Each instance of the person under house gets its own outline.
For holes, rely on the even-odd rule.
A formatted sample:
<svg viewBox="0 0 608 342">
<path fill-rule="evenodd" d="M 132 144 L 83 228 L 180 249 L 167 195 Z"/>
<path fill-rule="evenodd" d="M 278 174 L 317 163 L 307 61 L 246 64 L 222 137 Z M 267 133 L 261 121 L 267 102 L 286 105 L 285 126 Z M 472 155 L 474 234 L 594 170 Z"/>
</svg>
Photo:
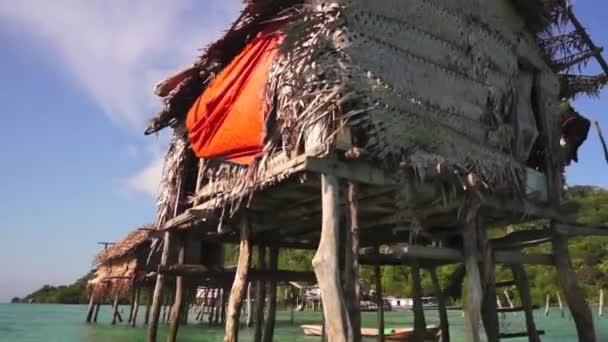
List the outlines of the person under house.
<svg viewBox="0 0 608 342">
<path fill-rule="evenodd" d="M 560 117 L 561 131 L 560 144 L 562 148 L 564 165 L 566 166 L 570 165 L 572 161 L 578 162 L 578 151 L 587 138 L 591 123 L 588 119 L 579 114 L 571 105 L 569 101 L 563 101 L 559 108 L 562 109 L 562 113 Z"/>
</svg>

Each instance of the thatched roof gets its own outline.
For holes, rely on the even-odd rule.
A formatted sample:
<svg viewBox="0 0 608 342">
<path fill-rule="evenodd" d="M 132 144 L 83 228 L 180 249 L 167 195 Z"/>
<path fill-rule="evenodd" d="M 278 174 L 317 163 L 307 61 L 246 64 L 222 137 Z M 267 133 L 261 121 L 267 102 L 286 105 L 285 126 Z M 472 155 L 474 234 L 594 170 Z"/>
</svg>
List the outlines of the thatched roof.
<svg viewBox="0 0 608 342">
<path fill-rule="evenodd" d="M 131 232 L 125 237 L 110 247 L 100 252 L 95 256 L 94 261 L 96 265 L 107 264 L 114 260 L 127 256 L 133 253 L 143 244 L 150 240 L 151 236 L 151 232 L 147 230 L 138 229 Z M 152 226 L 146 226 L 143 228 L 149 228 Z"/>
</svg>

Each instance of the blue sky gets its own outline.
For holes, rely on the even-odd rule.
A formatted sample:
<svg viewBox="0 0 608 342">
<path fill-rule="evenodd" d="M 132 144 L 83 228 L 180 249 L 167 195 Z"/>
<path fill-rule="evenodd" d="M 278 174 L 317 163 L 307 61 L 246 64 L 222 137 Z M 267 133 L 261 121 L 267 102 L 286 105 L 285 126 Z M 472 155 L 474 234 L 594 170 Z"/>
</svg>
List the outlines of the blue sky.
<svg viewBox="0 0 608 342">
<path fill-rule="evenodd" d="M 235 17 L 240 7 L 240 0 L 182 0 L 86 1 L 72 0 L 48 1 L 24 0 L 0 3 L 0 73 L 4 80 L 0 88 L 0 116 L 3 128 L 0 137 L 0 234 L 0 302 L 25 294 L 45 284 L 69 283 L 90 270 L 92 257 L 99 248 L 96 241 L 114 241 L 138 226 L 153 220 L 158 179 L 162 168 L 161 159 L 167 136 L 143 137 L 145 121 L 159 109 L 159 101 L 152 96 L 151 87 L 164 76 L 193 61 L 198 49 L 219 36 Z M 568 169 L 569 184 L 592 184 L 608 187 L 608 167 L 603 159 L 596 133 L 592 132 L 580 155 L 581 163 Z M 602 19 L 608 5 L 598 1 L 575 2 L 576 12 L 599 45 L 608 46 L 608 29 Z M 575 102 L 578 109 L 592 120 L 599 120 L 608 135 L 608 116 L 603 105 L 608 99 L 604 91 L 600 99 L 581 98 Z M 589 72 L 599 71 L 595 65 L 590 65 Z"/>
</svg>

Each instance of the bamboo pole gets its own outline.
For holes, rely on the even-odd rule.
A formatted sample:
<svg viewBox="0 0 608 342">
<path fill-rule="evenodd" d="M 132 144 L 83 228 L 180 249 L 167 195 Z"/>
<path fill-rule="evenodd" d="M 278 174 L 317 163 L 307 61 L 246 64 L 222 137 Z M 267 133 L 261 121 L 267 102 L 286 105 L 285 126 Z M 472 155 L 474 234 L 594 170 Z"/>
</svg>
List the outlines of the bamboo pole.
<svg viewBox="0 0 608 342">
<path fill-rule="evenodd" d="M 547 293 L 546 298 L 545 312 L 545 316 L 549 316 L 550 304 L 550 295 L 551 294 Z"/>
<path fill-rule="evenodd" d="M 433 288 L 438 301 L 438 309 L 440 321 L 441 333 L 441 342 L 450 342 L 449 325 L 448 315 L 447 313 L 445 297 L 441 288 L 439 280 L 437 276 L 437 272 L 435 268 L 429 269 L 429 271 L 433 285 Z M 500 299 L 496 296 L 498 303 L 500 303 Z"/>
<path fill-rule="evenodd" d="M 384 305 L 382 292 L 382 279 L 380 263 L 380 256 L 379 247 L 375 245 L 374 250 L 374 275 L 376 290 L 377 319 L 378 331 L 378 338 L 377 338 L 379 342 L 384 342 L 385 338 L 384 333 Z"/>
<path fill-rule="evenodd" d="M 265 281 L 258 281 L 256 284 L 255 306 L 254 317 L 254 342 L 260 342 L 262 339 L 262 331 L 264 316 L 264 310 L 266 294 Z M 258 249 L 258 265 L 257 265 L 259 269 L 266 269 L 266 247 L 259 244 Z"/>
<path fill-rule="evenodd" d="M 272 342 L 274 338 L 274 331 L 276 318 L 277 298 L 277 284 L 276 280 L 274 280 L 269 282 L 268 306 L 268 310 L 267 315 L 265 322 L 262 342 Z M 278 271 L 278 261 L 279 249 L 275 247 L 271 247 L 269 255 L 269 269 L 272 271 Z"/>
<path fill-rule="evenodd" d="M 422 342 L 425 341 L 426 331 L 426 322 L 424 310 L 422 300 L 422 287 L 419 262 L 417 259 L 413 259 L 410 263 L 411 267 L 411 271 L 412 279 L 411 284 L 411 288 L 414 304 L 413 302 L 414 320 L 414 341 L 418 341 Z"/>
<path fill-rule="evenodd" d="M 341 285 L 338 267 L 338 245 L 340 208 L 339 193 L 339 180 L 333 175 L 321 174 L 321 183 L 322 222 L 320 242 L 312 262 L 313 267 L 318 281 L 322 299 L 324 316 L 332 319 L 327 319 L 326 324 L 326 333 L 329 342 L 342 342 L 346 341 L 346 331 L 348 323 L 348 316 Z"/>
<path fill-rule="evenodd" d="M 167 342 L 174 342 L 177 340 L 177 336 L 179 328 L 181 322 L 184 300 L 184 294 L 185 288 L 184 279 L 181 275 L 176 277 L 175 290 L 174 302 L 172 309 L 170 320 L 170 325 L 168 334 L 167 338 Z M 178 243 L 179 244 L 178 261 L 177 259 L 178 264 L 184 264 L 185 260 L 186 246 L 186 237 L 182 235 L 183 236 L 179 236 Z"/>
<path fill-rule="evenodd" d="M 250 266 L 251 255 L 250 246 L 250 230 L 249 221 L 245 215 L 241 218 L 240 227 L 240 241 L 239 256 L 237 264 L 237 268 L 229 299 L 225 329 L 226 328 L 224 342 L 234 342 L 238 341 L 238 337 L 239 321 L 242 303 L 243 298 L 246 290 L 245 287 L 247 283 L 247 276 Z"/>
<path fill-rule="evenodd" d="M 599 302 L 599 311 L 598 315 L 601 317 L 605 316 L 604 315 L 604 293 L 603 289 L 600 289 Z"/>
<path fill-rule="evenodd" d="M 158 323 L 159 323 L 162 295 L 164 283 L 164 275 L 159 273 L 157 276 L 155 287 L 153 295 L 153 299 L 151 311 L 151 318 L 148 329 L 147 342 L 156 342 L 157 338 Z M 160 265 L 166 266 L 168 261 L 169 254 L 171 241 L 171 237 L 172 233 L 170 231 L 166 231 L 164 235 L 163 246 L 163 252 L 162 250 Z"/>
<path fill-rule="evenodd" d="M 139 309 L 140 303 L 140 296 L 141 288 L 137 287 L 136 290 L 135 300 L 134 307 L 133 316 L 131 321 L 131 325 L 132 327 L 136 327 L 136 323 Z"/>
<path fill-rule="evenodd" d="M 606 144 L 606 142 L 603 135 L 598 121 L 594 121 L 598 135 L 603 149 L 605 159 L 608 164 L 608 148 Z"/>
</svg>

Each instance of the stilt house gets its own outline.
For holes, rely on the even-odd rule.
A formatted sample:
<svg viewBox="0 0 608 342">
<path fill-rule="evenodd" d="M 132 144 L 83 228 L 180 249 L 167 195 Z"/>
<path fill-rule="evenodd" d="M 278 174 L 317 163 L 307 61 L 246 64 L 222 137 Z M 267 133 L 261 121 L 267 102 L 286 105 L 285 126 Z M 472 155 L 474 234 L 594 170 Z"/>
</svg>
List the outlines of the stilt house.
<svg viewBox="0 0 608 342">
<path fill-rule="evenodd" d="M 573 15 L 566 0 L 378 0 L 248 0 L 239 18 L 218 41 L 210 45 L 194 64 L 156 85 L 155 92 L 164 99 L 162 111 L 150 121 L 147 135 L 171 126 L 174 135 L 166 157 L 156 228 L 164 234 L 162 263 L 178 278 L 195 276 L 181 258 L 175 265 L 167 256 L 176 248 L 183 252 L 183 238 L 175 245 L 173 236 L 210 243 L 240 242 L 241 252 L 228 308 L 226 341 L 235 341 L 241 302 L 249 272 L 251 244 L 279 248 L 318 248 L 313 263 L 322 296 L 328 341 L 340 341 L 358 329 L 355 292 L 358 248 L 401 242 L 417 245 L 401 254 L 413 266 L 427 259 L 464 261 L 468 277 L 467 329 L 470 341 L 478 341 L 482 319 L 490 341 L 499 340 L 493 277 L 495 261 L 521 265 L 534 260 L 519 252 L 498 258 L 484 233 L 487 226 L 543 218 L 552 220 L 546 237 L 553 243 L 554 253 L 541 259 L 557 266 L 581 340 L 595 341 L 591 316 L 576 282 L 567 249 L 567 235 L 577 233 L 572 221 L 561 213 L 563 170 L 560 156 L 559 105 L 562 98 L 597 92 L 608 80 L 605 75 L 588 76 L 571 73 L 576 66 L 594 59 L 605 65 L 597 48 Z M 437 247 L 454 236 L 462 242 L 451 251 Z M 161 271 L 155 289 L 161 289 L 165 280 Z M 156 339 L 156 327 L 152 324 L 148 340 Z M 558 33 L 557 27 L 572 27 L 573 32 Z M 528 334 L 536 335 L 532 320 Z"/>
</svg>

